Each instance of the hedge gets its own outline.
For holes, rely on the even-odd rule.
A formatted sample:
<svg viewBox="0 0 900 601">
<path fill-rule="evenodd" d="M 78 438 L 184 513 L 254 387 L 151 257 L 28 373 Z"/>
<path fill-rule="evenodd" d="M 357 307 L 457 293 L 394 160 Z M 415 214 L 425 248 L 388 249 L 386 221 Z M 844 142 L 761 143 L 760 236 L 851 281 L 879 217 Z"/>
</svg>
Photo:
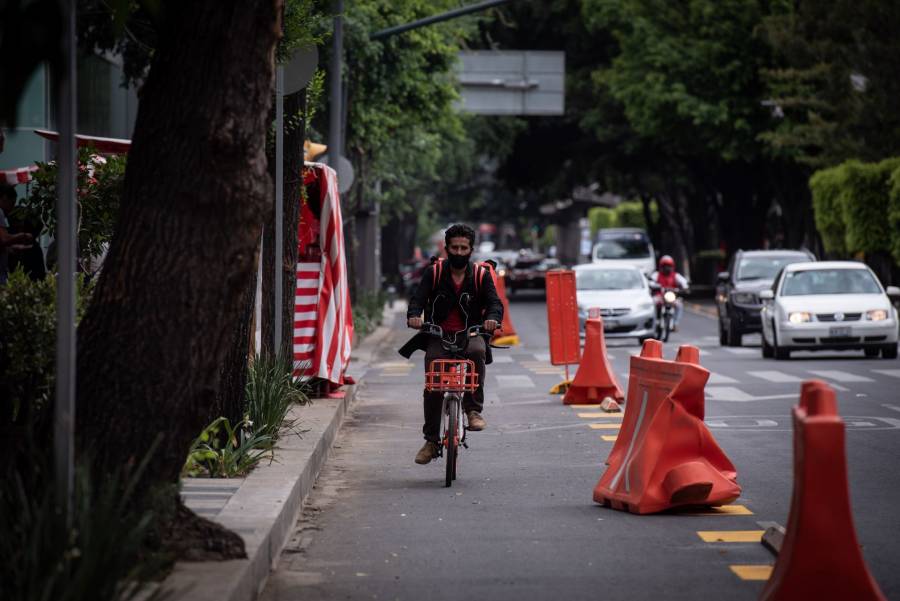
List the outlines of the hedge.
<svg viewBox="0 0 900 601">
<path fill-rule="evenodd" d="M 889 194 L 888 190 L 891 173 L 900 166 L 900 158 L 893 158 L 876 163 L 861 163 L 857 161 L 848 161 L 844 166 L 846 173 L 839 199 L 845 226 L 845 247 L 852 253 L 865 253 L 890 252 L 893 239 L 897 237 L 897 231 L 891 229 L 888 219 Z"/>
<path fill-rule="evenodd" d="M 615 208 L 596 207 L 589 210 L 588 215 L 592 235 L 601 229 L 620 227 L 646 228 L 647 224 L 644 215 L 643 203 L 639 200 L 622 202 Z M 651 206 L 651 216 L 654 220 L 658 220 L 658 212 L 655 202 Z"/>
<path fill-rule="evenodd" d="M 826 252 L 838 255 L 846 255 L 845 238 L 845 226 L 839 202 L 839 196 L 846 178 L 846 168 L 844 164 L 835 167 L 819 170 L 812 175 L 809 181 L 809 185 L 812 195 L 815 225 L 821 237 Z"/>
<path fill-rule="evenodd" d="M 900 165 L 891 174 L 889 185 L 889 190 L 888 211 L 887 216 L 888 226 L 892 234 L 891 251 L 895 261 L 900 265 Z"/>
</svg>

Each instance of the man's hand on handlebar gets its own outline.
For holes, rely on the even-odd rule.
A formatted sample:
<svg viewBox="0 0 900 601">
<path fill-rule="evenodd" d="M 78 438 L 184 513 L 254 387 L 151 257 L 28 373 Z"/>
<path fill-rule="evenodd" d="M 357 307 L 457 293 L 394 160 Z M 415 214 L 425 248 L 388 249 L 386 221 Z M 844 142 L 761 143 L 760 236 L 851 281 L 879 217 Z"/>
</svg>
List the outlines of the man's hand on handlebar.
<svg viewBox="0 0 900 601">
<path fill-rule="evenodd" d="M 415 329 L 421 329 L 423 324 L 423 319 L 420 317 L 412 317 L 407 319 L 408 327 Z"/>
<path fill-rule="evenodd" d="M 498 326 L 497 320 L 485 320 L 483 325 L 483 329 L 488 332 L 493 332 Z"/>
</svg>

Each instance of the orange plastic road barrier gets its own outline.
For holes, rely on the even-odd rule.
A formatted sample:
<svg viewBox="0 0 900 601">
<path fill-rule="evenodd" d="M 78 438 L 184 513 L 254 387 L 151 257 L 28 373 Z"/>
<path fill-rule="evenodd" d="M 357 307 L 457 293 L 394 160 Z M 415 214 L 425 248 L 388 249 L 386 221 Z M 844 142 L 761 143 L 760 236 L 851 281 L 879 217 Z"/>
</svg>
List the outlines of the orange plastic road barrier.
<svg viewBox="0 0 900 601">
<path fill-rule="evenodd" d="M 512 323 L 508 299 L 506 292 L 504 278 L 497 276 L 495 270 L 490 269 L 496 289 L 503 305 L 503 317 L 500 331 L 496 331 L 492 339 L 493 343 L 499 345 L 518 345 L 520 340 Z"/>
<path fill-rule="evenodd" d="M 609 361 L 605 344 L 602 319 L 598 318 L 591 318 L 586 320 L 585 331 L 585 345 L 583 354 L 574 378 L 563 399 L 564 404 L 586 404 L 595 403 L 608 397 L 620 402 L 624 397 L 623 391 L 616 379 Z"/>
<path fill-rule="evenodd" d="M 718 506 L 733 502 L 741 493 L 735 468 L 718 445 L 704 423 L 704 388 L 710 373 L 699 365 L 699 349 L 691 346 L 681 346 L 674 362 L 662 359 L 662 343 L 653 339 L 644 343 L 641 355 L 631 359 L 627 401 L 621 429 L 607 461 L 608 467 L 592 492 L 595 501 L 618 509 L 640 514 L 653 513 L 679 506 L 702 505 Z"/>
<path fill-rule="evenodd" d="M 821 601 L 842 600 L 886 600 L 868 569 L 861 552 L 854 526 L 850 507 L 845 446 L 845 426 L 838 413 L 834 391 L 822 381 L 812 380 L 802 383 L 800 403 L 793 408 L 794 438 L 794 487 L 785 538 L 772 574 L 764 588 L 760 599 L 767 601 L 805 599 Z"/>
<path fill-rule="evenodd" d="M 566 379 L 549 390 L 553 394 L 563 393 L 571 383 L 567 365 L 579 363 L 581 355 L 575 273 L 570 270 L 549 270 L 546 275 L 546 297 L 551 365 L 566 365 Z"/>
</svg>

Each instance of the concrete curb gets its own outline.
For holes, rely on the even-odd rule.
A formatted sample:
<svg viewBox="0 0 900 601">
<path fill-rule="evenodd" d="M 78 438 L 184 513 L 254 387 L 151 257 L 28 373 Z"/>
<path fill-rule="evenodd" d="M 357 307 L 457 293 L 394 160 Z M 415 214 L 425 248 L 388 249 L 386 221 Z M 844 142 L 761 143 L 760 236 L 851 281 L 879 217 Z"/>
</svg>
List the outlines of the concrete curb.
<svg viewBox="0 0 900 601">
<path fill-rule="evenodd" d="M 257 466 L 241 484 L 222 510 L 213 520 L 240 534 L 245 540 L 248 559 L 217 562 L 179 562 L 161 586 L 171 600 L 212 601 L 254 601 L 264 587 L 270 572 L 274 568 L 304 501 L 311 491 L 336 439 L 344 418 L 362 384 L 362 377 L 391 328 L 387 326 L 381 326 L 365 339 L 355 351 L 348 372 L 357 382 L 346 388 L 342 399 L 315 399 L 310 406 L 294 407 L 288 416 L 298 420 L 300 435 L 285 435 L 279 440 L 274 462 Z M 385 323 L 389 323 L 395 310 L 385 308 Z"/>
</svg>

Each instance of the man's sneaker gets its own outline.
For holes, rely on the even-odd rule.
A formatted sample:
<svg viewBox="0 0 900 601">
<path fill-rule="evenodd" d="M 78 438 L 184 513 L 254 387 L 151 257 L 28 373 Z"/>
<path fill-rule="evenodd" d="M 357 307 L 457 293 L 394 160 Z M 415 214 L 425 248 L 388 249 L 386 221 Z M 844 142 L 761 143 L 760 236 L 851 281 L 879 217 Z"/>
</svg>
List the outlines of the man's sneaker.
<svg viewBox="0 0 900 601">
<path fill-rule="evenodd" d="M 415 458 L 415 462 L 418 464 L 427 464 L 429 463 L 438 456 L 439 447 L 437 443 L 431 441 L 427 441 L 418 452 Z"/>
<path fill-rule="evenodd" d="M 472 410 L 467 413 L 468 429 L 472 431 L 479 431 L 483 430 L 486 426 L 486 422 L 478 411 Z"/>
</svg>

